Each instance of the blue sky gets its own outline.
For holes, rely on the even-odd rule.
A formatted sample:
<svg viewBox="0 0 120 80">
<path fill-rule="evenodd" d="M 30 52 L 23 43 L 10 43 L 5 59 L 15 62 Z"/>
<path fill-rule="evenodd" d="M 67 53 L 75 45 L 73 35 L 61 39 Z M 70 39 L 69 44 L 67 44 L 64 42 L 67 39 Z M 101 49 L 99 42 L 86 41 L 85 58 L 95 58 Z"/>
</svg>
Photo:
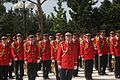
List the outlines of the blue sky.
<svg viewBox="0 0 120 80">
<path fill-rule="evenodd" d="M 42 6 L 42 8 L 45 14 L 46 12 L 47 16 L 49 14 L 52 12 L 54 12 L 53 7 L 58 5 L 56 4 L 57 2 L 57 0 L 47 0 Z M 67 16 L 69 20 L 70 18 L 70 16 L 68 11 L 71 9 L 67 7 L 67 3 L 66 2 L 64 3 L 63 4 L 64 11 L 65 9 L 67 12 Z M 13 4 L 11 3 L 7 3 L 3 4 L 5 5 L 7 10 L 11 9 L 11 6 L 13 9 Z M 100 6 L 100 2 L 104 1 L 103 0 L 99 0 L 99 1 L 96 6 L 100 7 L 98 6 Z M 36 3 L 36 0 L 32 0 L 35 1 Z M 36 7 L 35 8 L 36 10 Z"/>
</svg>

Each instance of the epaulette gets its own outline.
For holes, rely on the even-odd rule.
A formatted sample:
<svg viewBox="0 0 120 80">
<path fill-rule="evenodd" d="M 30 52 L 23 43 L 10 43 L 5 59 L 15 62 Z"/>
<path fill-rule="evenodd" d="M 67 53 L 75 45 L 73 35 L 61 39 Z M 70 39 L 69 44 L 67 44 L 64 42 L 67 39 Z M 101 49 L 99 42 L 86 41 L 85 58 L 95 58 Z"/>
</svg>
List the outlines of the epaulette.
<svg viewBox="0 0 120 80">
<path fill-rule="evenodd" d="M 39 41 L 38 44 L 41 45 L 42 41 Z"/>
<path fill-rule="evenodd" d="M 96 41 L 99 41 L 99 37 L 96 37 Z"/>
<path fill-rule="evenodd" d="M 94 38 L 90 39 L 93 41 L 94 41 Z"/>
<path fill-rule="evenodd" d="M 53 39 L 51 42 L 50 40 L 50 44 L 53 45 L 54 41 Z"/>
<path fill-rule="evenodd" d="M 24 44 L 24 48 L 25 47 L 28 42 L 25 42 Z"/>
<path fill-rule="evenodd" d="M 80 44 L 83 44 L 84 40 L 80 40 Z"/>
</svg>

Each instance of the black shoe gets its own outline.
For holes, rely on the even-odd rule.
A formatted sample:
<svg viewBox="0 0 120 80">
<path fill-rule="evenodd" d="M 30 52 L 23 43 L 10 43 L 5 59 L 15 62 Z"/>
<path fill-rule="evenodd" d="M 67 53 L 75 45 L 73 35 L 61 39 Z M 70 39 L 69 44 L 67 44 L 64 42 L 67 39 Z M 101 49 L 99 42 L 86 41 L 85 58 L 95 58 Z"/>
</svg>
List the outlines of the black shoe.
<svg viewBox="0 0 120 80">
<path fill-rule="evenodd" d="M 116 79 L 120 79 L 120 76 L 115 76 Z"/>
<path fill-rule="evenodd" d="M 102 73 L 97 73 L 100 75 L 105 75 Z"/>
<path fill-rule="evenodd" d="M 98 68 L 95 68 L 95 70 L 98 70 Z"/>
<path fill-rule="evenodd" d="M 46 79 L 50 79 L 48 76 L 47 78 L 43 78 Z"/>
<path fill-rule="evenodd" d="M 49 77 L 46 79 L 51 79 Z"/>
<path fill-rule="evenodd" d="M 12 76 L 10 76 L 9 79 L 14 79 L 14 77 Z"/>
<path fill-rule="evenodd" d="M 107 73 L 103 73 L 103 75 L 109 75 Z"/>
</svg>

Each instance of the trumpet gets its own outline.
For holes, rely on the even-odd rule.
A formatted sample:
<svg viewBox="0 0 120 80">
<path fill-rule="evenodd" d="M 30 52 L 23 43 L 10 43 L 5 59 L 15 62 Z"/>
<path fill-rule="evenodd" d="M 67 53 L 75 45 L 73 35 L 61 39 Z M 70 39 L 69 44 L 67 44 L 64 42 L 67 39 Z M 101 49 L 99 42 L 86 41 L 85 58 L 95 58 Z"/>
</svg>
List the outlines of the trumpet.
<svg viewBox="0 0 120 80">
<path fill-rule="evenodd" d="M 55 66 L 55 62 L 52 62 L 51 65 L 51 70 L 54 75 L 56 75 Z"/>
<path fill-rule="evenodd" d="M 112 56 L 112 60 L 111 61 L 112 65 L 112 69 L 115 70 L 115 65 L 116 61 L 115 60 L 115 56 Z"/>
</svg>

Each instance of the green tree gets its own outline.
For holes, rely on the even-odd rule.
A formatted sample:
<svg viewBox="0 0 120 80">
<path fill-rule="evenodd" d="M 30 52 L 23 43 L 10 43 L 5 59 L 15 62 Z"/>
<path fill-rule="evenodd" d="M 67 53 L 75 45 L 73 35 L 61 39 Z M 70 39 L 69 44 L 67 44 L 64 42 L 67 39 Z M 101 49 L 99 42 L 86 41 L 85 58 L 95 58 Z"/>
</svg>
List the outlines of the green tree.
<svg viewBox="0 0 120 80">
<path fill-rule="evenodd" d="M 93 30 L 92 24 L 93 26 L 92 19 L 92 10 L 94 9 L 91 7 L 97 3 L 97 1 L 89 0 L 67 0 L 68 7 L 69 7 L 73 10 L 71 11 L 70 12 L 70 13 L 72 20 L 70 21 L 71 29 L 78 32 L 92 32 Z"/>
<path fill-rule="evenodd" d="M 102 17 L 102 23 L 101 28 L 103 29 L 107 29 L 108 26 L 110 28 L 111 24 L 110 26 L 110 16 L 109 18 L 110 14 L 109 11 L 111 7 L 112 3 L 108 0 L 104 0 L 101 4 L 100 8 L 100 12 Z"/>
<path fill-rule="evenodd" d="M 58 5 L 58 9 L 57 7 L 54 7 L 54 12 L 55 10 L 56 14 L 55 16 L 53 13 L 51 13 L 53 25 L 50 30 L 50 31 L 57 32 L 65 32 L 66 24 L 67 24 L 66 15 L 66 11 L 64 11 L 64 9 L 62 7 L 62 3 L 63 1 L 62 0 L 58 0 L 57 5 Z"/>
</svg>

